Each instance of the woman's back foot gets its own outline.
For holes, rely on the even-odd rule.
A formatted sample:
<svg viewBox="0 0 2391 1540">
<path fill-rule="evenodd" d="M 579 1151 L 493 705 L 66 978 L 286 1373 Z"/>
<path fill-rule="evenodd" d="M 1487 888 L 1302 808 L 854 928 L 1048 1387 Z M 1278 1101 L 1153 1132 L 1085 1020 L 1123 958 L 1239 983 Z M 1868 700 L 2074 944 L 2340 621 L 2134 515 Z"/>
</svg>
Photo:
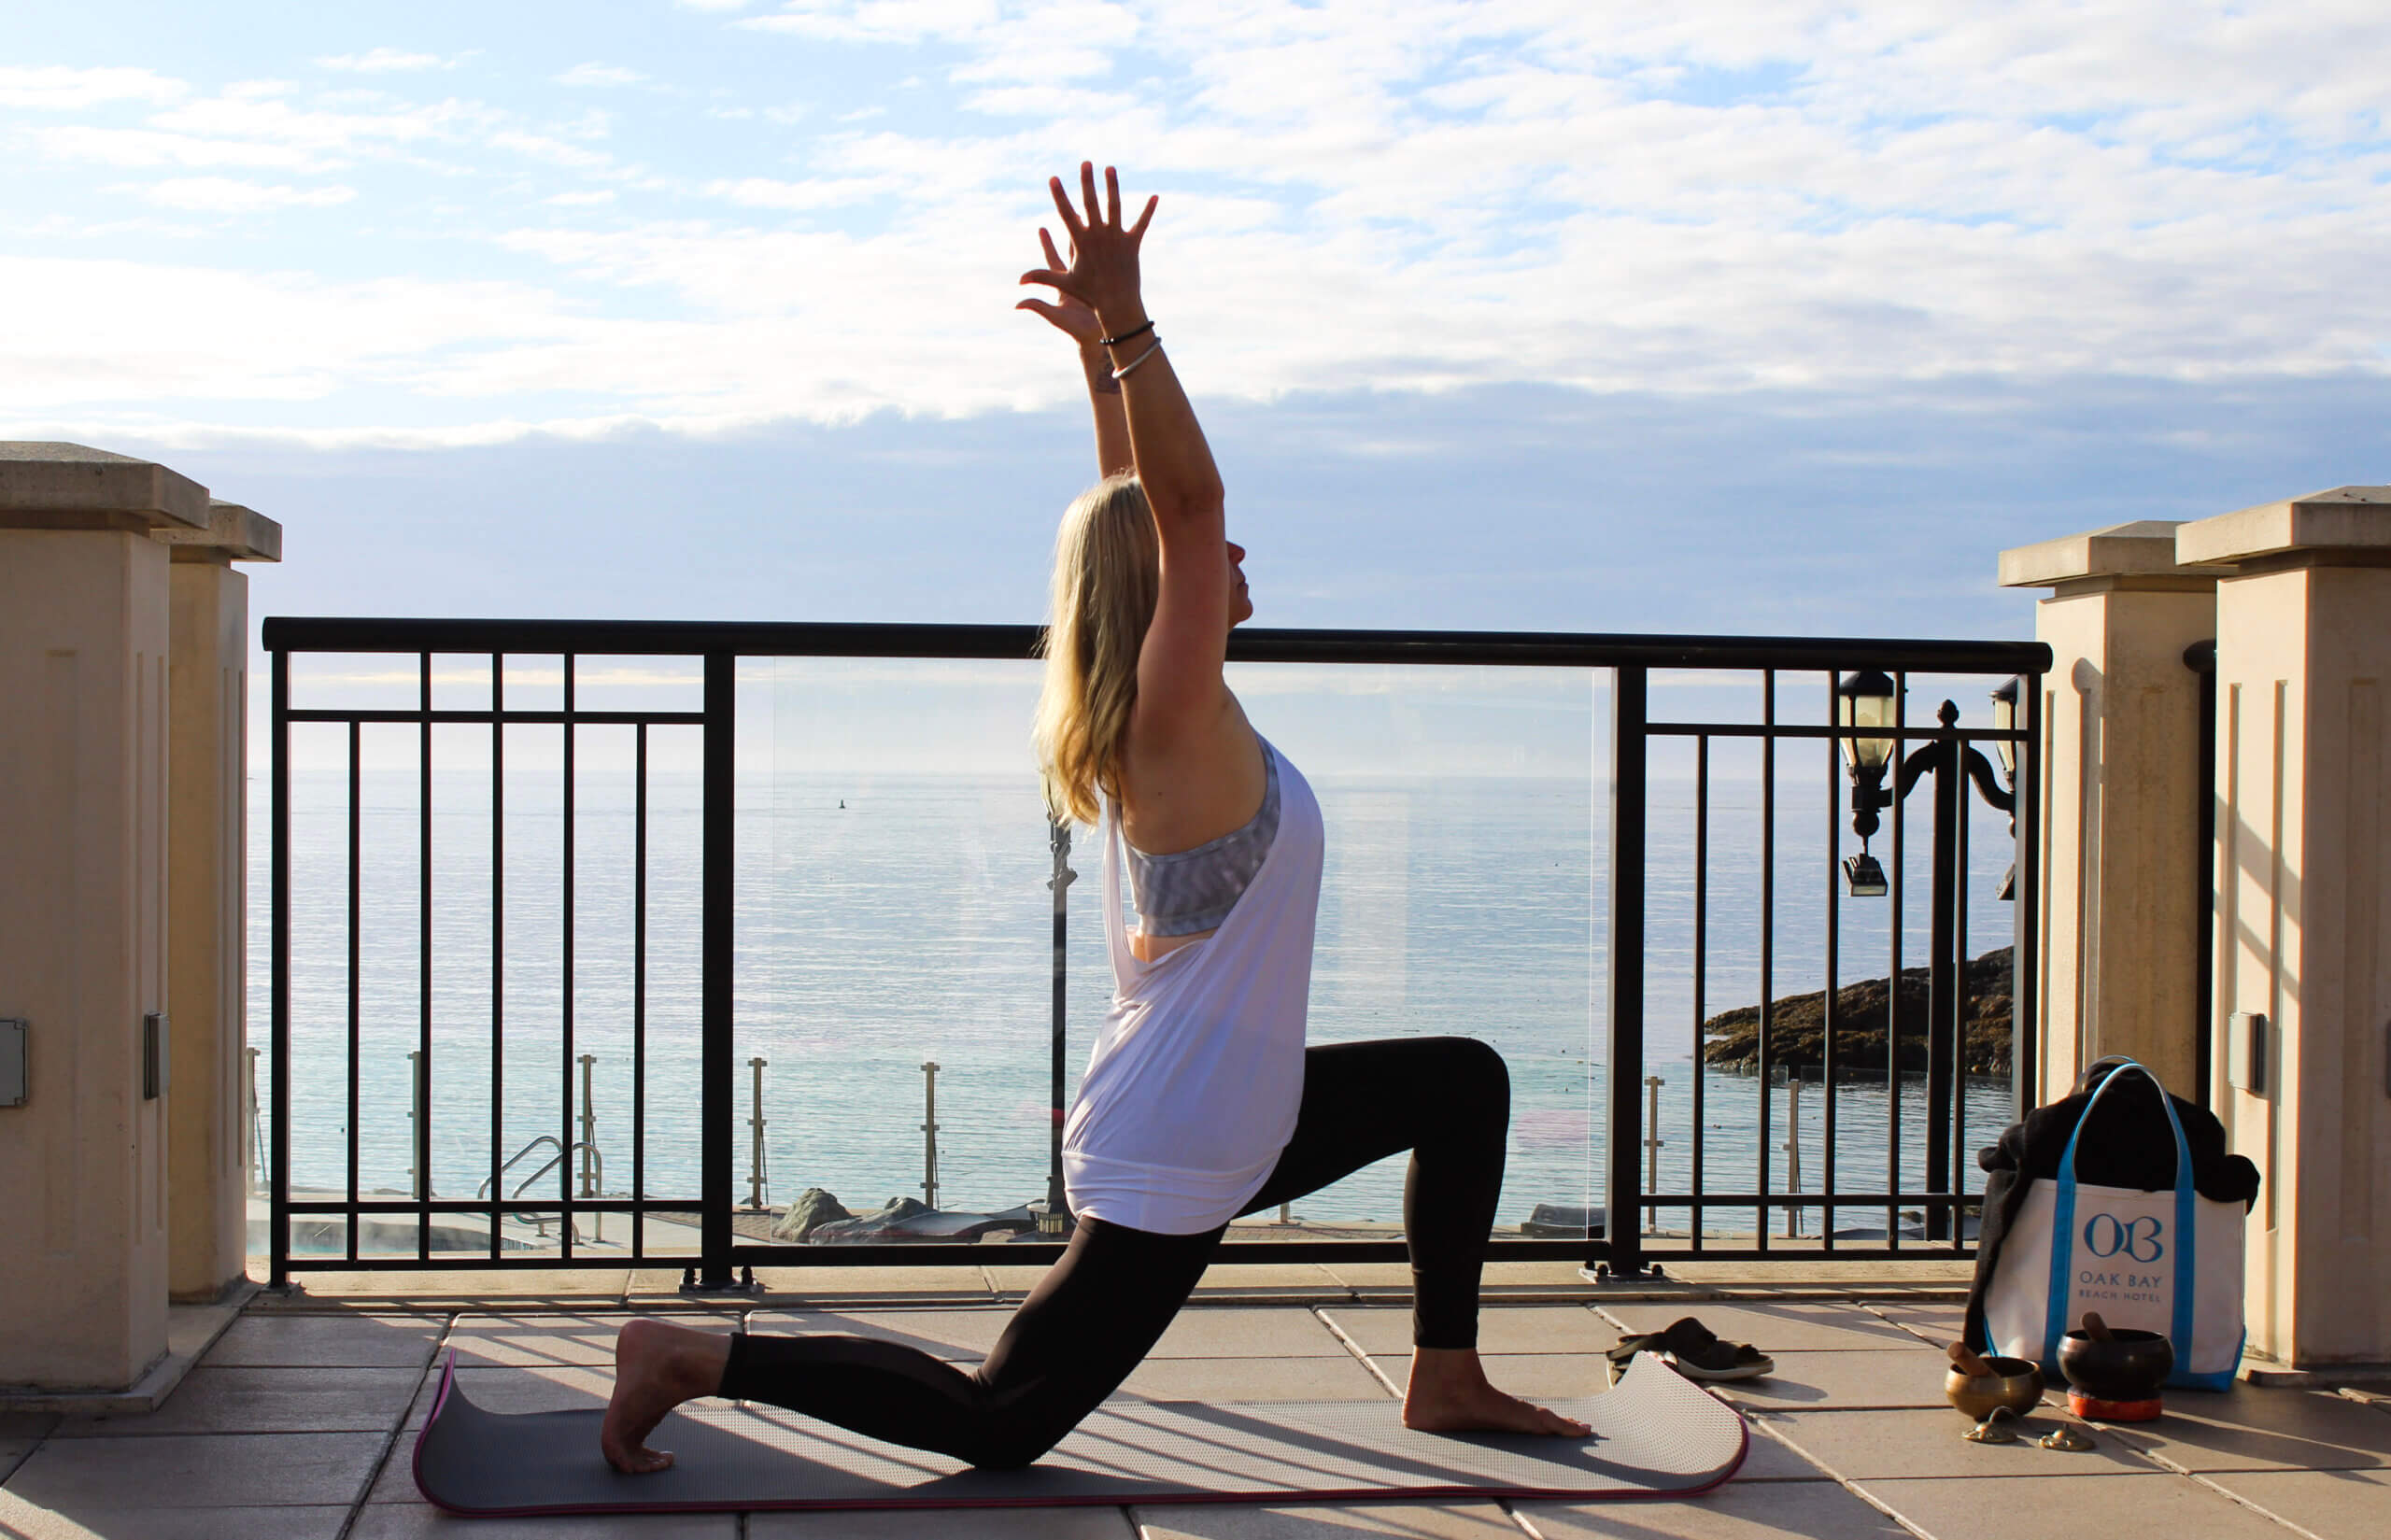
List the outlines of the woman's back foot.
<svg viewBox="0 0 2391 1540">
<path fill-rule="evenodd" d="M 1499 1431 L 1584 1438 L 1590 1432 L 1588 1425 L 1503 1392 L 1487 1381 L 1476 1350 L 1422 1349 L 1415 1350 L 1402 1413 L 1403 1425 L 1421 1432 Z"/>
<path fill-rule="evenodd" d="M 717 1392 L 729 1355 L 729 1338 L 722 1334 L 697 1331 L 648 1319 L 628 1322 L 619 1332 L 615 1347 L 616 1378 L 601 1432 L 601 1451 L 611 1465 L 627 1474 L 651 1474 L 672 1466 L 673 1454 L 646 1448 L 645 1439 L 664 1417 L 684 1402 Z"/>
</svg>

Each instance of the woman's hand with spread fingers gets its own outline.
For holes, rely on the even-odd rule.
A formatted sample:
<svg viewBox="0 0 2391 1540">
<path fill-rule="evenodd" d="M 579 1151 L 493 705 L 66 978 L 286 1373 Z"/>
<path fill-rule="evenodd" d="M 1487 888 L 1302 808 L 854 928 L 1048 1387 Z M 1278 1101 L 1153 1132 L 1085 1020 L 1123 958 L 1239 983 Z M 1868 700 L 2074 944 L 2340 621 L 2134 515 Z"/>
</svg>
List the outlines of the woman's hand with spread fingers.
<svg viewBox="0 0 2391 1540">
<path fill-rule="evenodd" d="M 1056 299 L 1051 302 L 1040 298 L 1027 298 L 1019 302 L 1015 308 L 1035 313 L 1071 338 L 1086 355 L 1100 352 L 1103 326 L 1092 305 L 1073 294 L 1058 290 Z M 1050 233 L 1041 227 L 1039 233 L 1049 271 L 1068 272 L 1068 267 L 1057 252 Z"/>
<path fill-rule="evenodd" d="M 1091 307 L 1111 335 L 1144 323 L 1139 272 L 1139 246 L 1159 201 L 1151 195 L 1133 225 L 1123 225 L 1117 170 L 1108 167 L 1105 172 L 1106 198 L 1099 205 L 1093 162 L 1082 162 L 1081 179 L 1084 211 L 1075 209 L 1060 177 L 1050 178 L 1050 189 L 1072 250 L 1068 264 L 1057 261 L 1051 239 L 1045 240 L 1050 267 L 1023 274 L 1022 283 L 1045 285 Z"/>
</svg>

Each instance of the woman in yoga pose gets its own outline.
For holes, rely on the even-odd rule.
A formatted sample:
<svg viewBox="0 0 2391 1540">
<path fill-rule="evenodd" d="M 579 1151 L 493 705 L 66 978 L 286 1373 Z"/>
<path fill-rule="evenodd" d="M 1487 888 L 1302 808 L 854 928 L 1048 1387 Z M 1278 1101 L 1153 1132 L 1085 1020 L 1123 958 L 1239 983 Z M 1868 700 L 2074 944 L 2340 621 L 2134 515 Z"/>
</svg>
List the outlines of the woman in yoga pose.
<svg viewBox="0 0 2391 1540">
<path fill-rule="evenodd" d="M 1100 204 L 1093 166 L 1082 164 L 1078 209 L 1057 177 L 1050 185 L 1071 247 L 1068 263 L 1041 230 L 1047 265 L 1022 277 L 1057 295 L 1021 303 L 1078 341 L 1091 393 L 1102 481 L 1067 511 L 1057 544 L 1045 685 L 1035 733 L 1051 804 L 1060 814 L 1106 824 L 1105 918 L 1117 990 L 1065 1131 L 1067 1185 L 1077 1225 L 1064 1254 L 1017 1310 L 983 1364 L 969 1371 L 901 1344 L 847 1335 L 726 1335 L 639 1320 L 623 1327 L 601 1446 L 618 1470 L 647 1473 L 672 1462 L 644 1441 L 673 1406 L 702 1395 L 770 1402 L 893 1443 L 936 1450 L 982 1467 L 1022 1467 L 1044 1454 L 1125 1379 L 1189 1297 L 1231 1218 L 1268 1208 L 1408 1149 L 1404 1214 L 1415 1287 L 1414 1351 L 1402 1416 L 1410 1428 L 1585 1434 L 1585 1426 L 1496 1391 L 1476 1353 L 1478 1280 L 1501 1181 L 1508 1121 L 1508 1076 L 1494 1051 L 1467 1038 L 1418 1038 L 1305 1048 L 1305 1021 L 1323 847 L 1319 809 L 1304 778 L 1252 728 L 1223 677 L 1228 631 L 1252 615 L 1239 546 L 1225 540 L 1223 488 L 1202 432 L 1140 300 L 1139 250 L 1156 200 L 1125 227 L 1116 176 L 1108 168 Z M 1134 935 L 1123 924 L 1117 846 L 1125 841 L 1139 924 Z"/>
</svg>

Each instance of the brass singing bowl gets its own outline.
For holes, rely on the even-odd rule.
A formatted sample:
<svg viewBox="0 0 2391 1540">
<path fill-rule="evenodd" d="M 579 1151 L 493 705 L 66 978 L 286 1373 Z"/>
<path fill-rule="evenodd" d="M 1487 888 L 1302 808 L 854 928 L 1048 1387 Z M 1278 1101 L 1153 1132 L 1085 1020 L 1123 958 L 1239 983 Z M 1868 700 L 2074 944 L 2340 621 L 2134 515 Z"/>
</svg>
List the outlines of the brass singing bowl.
<svg viewBox="0 0 2391 1540">
<path fill-rule="evenodd" d="M 1993 1374 L 1971 1377 L 1953 1367 L 1946 1374 L 1945 1390 L 1950 1404 L 1974 1420 L 1981 1421 L 1996 1408 L 2005 1407 L 2021 1417 L 2039 1406 L 2044 1386 L 2041 1370 L 2032 1361 L 2007 1357 L 1988 1357 L 1986 1362 Z"/>
</svg>

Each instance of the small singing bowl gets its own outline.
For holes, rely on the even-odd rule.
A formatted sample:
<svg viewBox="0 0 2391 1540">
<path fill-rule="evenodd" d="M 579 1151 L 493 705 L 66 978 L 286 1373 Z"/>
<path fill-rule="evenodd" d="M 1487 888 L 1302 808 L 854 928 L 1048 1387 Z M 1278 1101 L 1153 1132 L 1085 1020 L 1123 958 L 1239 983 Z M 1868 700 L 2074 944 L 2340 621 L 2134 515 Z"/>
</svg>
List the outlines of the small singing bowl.
<svg viewBox="0 0 2391 1540">
<path fill-rule="evenodd" d="M 1973 1420 L 1981 1421 L 1998 1408 L 2005 1407 L 2020 1417 L 2039 1406 L 2044 1385 L 2039 1366 L 2028 1360 L 2007 1357 L 1988 1357 L 1985 1360 L 1992 1374 L 1970 1377 L 1954 1367 L 1945 1374 L 1945 1394 L 1950 1403 Z"/>
<path fill-rule="evenodd" d="M 2068 1383 L 2088 1399 L 2115 1403 L 2142 1402 L 2157 1396 L 2173 1366 L 2174 1357 L 2171 1343 L 2164 1334 L 2117 1327 L 2107 1340 L 2094 1340 L 2080 1331 L 2067 1332 L 2059 1345 L 2058 1357 L 2060 1370 Z"/>
</svg>

